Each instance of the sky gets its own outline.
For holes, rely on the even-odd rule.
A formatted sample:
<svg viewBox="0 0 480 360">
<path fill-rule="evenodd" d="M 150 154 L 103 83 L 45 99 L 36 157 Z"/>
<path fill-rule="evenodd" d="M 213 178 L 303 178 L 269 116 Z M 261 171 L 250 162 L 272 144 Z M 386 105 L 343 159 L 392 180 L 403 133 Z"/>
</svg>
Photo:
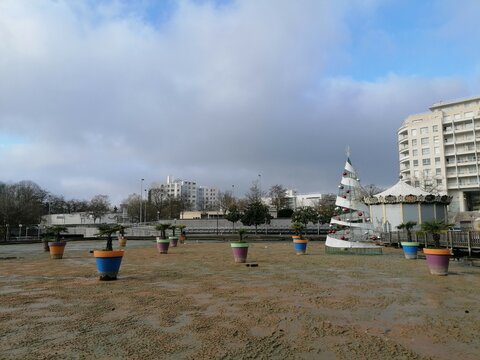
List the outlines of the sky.
<svg viewBox="0 0 480 360">
<path fill-rule="evenodd" d="M 396 131 L 408 115 L 425 111 L 436 102 L 480 95 L 480 28 L 477 24 L 480 0 L 295 0 L 102 0 L 0 0 L 0 182 L 11 183 L 29 179 L 52 193 L 70 199 L 89 199 L 98 194 L 108 195 L 115 205 L 154 182 L 164 182 L 169 175 L 226 191 L 234 190 L 236 196 L 243 196 L 255 180 L 259 180 L 263 191 L 276 184 L 305 193 L 311 192 L 336 193 L 345 161 L 347 145 L 362 183 L 388 187 L 398 181 L 399 170 Z"/>
</svg>

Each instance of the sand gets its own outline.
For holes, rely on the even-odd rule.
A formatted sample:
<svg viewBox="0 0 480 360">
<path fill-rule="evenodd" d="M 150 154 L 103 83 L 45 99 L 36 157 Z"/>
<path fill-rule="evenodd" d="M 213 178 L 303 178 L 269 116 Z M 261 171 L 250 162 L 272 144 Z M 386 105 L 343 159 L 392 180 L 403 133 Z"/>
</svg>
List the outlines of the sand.
<svg viewBox="0 0 480 360">
<path fill-rule="evenodd" d="M 0 359 L 171 359 L 480 359 L 480 268 L 452 261 L 449 276 L 430 276 L 425 260 L 405 260 L 400 249 L 385 249 L 382 256 L 325 255 L 322 242 L 310 242 L 306 255 L 296 256 L 291 243 L 255 243 L 251 245 L 248 261 L 258 263 L 258 268 L 235 264 L 228 243 L 185 243 L 161 256 L 152 241 L 128 241 L 118 281 L 102 282 L 98 280 L 94 259 L 87 249 L 101 246 L 92 242 L 68 243 L 62 260 L 53 260 L 36 244 L 0 248 Z"/>
</svg>

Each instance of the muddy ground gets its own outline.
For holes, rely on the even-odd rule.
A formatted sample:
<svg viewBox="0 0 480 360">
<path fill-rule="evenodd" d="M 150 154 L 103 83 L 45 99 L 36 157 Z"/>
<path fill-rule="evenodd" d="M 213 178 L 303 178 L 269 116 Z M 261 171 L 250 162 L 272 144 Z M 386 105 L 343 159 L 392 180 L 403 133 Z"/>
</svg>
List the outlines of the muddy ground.
<svg viewBox="0 0 480 360">
<path fill-rule="evenodd" d="M 480 359 L 480 267 L 468 266 L 462 262 L 450 262 L 450 275 L 443 277 L 429 275 L 425 260 L 405 260 L 399 249 L 385 249 L 382 256 L 325 255 L 322 242 L 310 242 L 307 255 L 296 256 L 291 243 L 256 243 L 251 245 L 248 260 L 258 263 L 258 268 L 235 264 L 228 243 L 188 243 L 172 249 L 168 255 L 160 255 L 151 241 L 129 241 L 118 281 L 100 282 L 97 278 L 94 259 L 87 249 L 101 246 L 92 242 L 68 243 L 63 260 L 51 260 L 40 244 L 4 246 L 0 249 L 0 359 L 259 359 Z"/>
</svg>

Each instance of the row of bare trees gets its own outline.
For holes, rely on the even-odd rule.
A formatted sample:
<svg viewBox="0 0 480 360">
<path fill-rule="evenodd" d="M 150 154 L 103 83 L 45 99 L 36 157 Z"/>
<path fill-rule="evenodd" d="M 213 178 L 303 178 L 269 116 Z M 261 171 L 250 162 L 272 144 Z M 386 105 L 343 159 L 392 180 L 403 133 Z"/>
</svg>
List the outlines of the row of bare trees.
<svg viewBox="0 0 480 360">
<path fill-rule="evenodd" d="M 54 195 L 43 189 L 38 185 L 31 181 L 21 181 L 16 183 L 6 183 L 0 182 L 0 239 L 7 239 L 10 233 L 16 234 L 21 229 L 21 225 L 26 227 L 40 224 L 43 215 L 51 214 L 81 212 L 87 212 L 95 221 L 114 209 L 112 209 L 107 195 L 96 195 L 90 201 L 84 200 L 65 200 L 63 196 Z"/>
</svg>

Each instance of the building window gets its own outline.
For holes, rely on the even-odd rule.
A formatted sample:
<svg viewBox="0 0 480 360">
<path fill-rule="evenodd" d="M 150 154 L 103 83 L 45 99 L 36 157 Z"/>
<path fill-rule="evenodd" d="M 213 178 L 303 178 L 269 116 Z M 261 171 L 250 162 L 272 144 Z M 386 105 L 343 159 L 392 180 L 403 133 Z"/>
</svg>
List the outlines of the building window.
<svg viewBox="0 0 480 360">
<path fill-rule="evenodd" d="M 434 154 L 440 154 L 440 148 L 438 147 L 434 147 Z"/>
<path fill-rule="evenodd" d="M 434 136 L 433 139 L 434 144 L 439 144 L 439 136 L 437 135 L 438 136 Z"/>
<path fill-rule="evenodd" d="M 412 152 L 412 156 L 418 156 L 418 150 L 417 149 L 413 149 Z"/>
<path fill-rule="evenodd" d="M 417 178 L 419 177 L 419 170 L 414 170 L 414 177 Z"/>
<path fill-rule="evenodd" d="M 434 125 L 433 127 L 432 125 L 432 131 L 434 132 L 438 132 L 438 125 Z"/>
<path fill-rule="evenodd" d="M 430 149 L 428 148 L 423 148 L 422 151 L 422 155 L 429 155 L 430 153 Z"/>
<path fill-rule="evenodd" d="M 411 131 L 411 135 L 414 136 L 418 135 L 417 134 L 417 130 L 416 129 L 412 129 Z"/>
<path fill-rule="evenodd" d="M 424 169 L 423 171 L 423 175 L 425 178 L 429 178 L 431 175 L 431 170 L 429 169 Z"/>
<path fill-rule="evenodd" d="M 413 160 L 413 167 L 418 167 L 418 160 Z"/>
<path fill-rule="evenodd" d="M 425 138 L 421 138 L 421 144 L 423 145 L 427 145 L 429 142 L 429 140 L 426 136 Z"/>
<path fill-rule="evenodd" d="M 442 179 L 437 179 L 436 181 L 437 185 L 442 185 Z"/>
<path fill-rule="evenodd" d="M 436 168 L 436 175 L 441 175 L 441 169 L 440 168 Z"/>
<path fill-rule="evenodd" d="M 421 135 L 425 135 L 428 134 L 428 127 L 423 127 L 421 128 L 420 129 L 420 133 Z"/>
<path fill-rule="evenodd" d="M 417 146 L 417 139 L 413 139 L 411 142 L 412 147 L 413 146 Z"/>
<path fill-rule="evenodd" d="M 422 163 L 424 166 L 429 165 L 431 164 L 431 160 L 427 158 L 428 159 L 424 159 L 423 158 Z"/>
<path fill-rule="evenodd" d="M 440 163 L 440 157 L 435 157 L 435 165 L 439 165 Z"/>
<path fill-rule="evenodd" d="M 420 185 L 419 181 L 414 181 L 414 187 L 419 187 Z"/>
</svg>

